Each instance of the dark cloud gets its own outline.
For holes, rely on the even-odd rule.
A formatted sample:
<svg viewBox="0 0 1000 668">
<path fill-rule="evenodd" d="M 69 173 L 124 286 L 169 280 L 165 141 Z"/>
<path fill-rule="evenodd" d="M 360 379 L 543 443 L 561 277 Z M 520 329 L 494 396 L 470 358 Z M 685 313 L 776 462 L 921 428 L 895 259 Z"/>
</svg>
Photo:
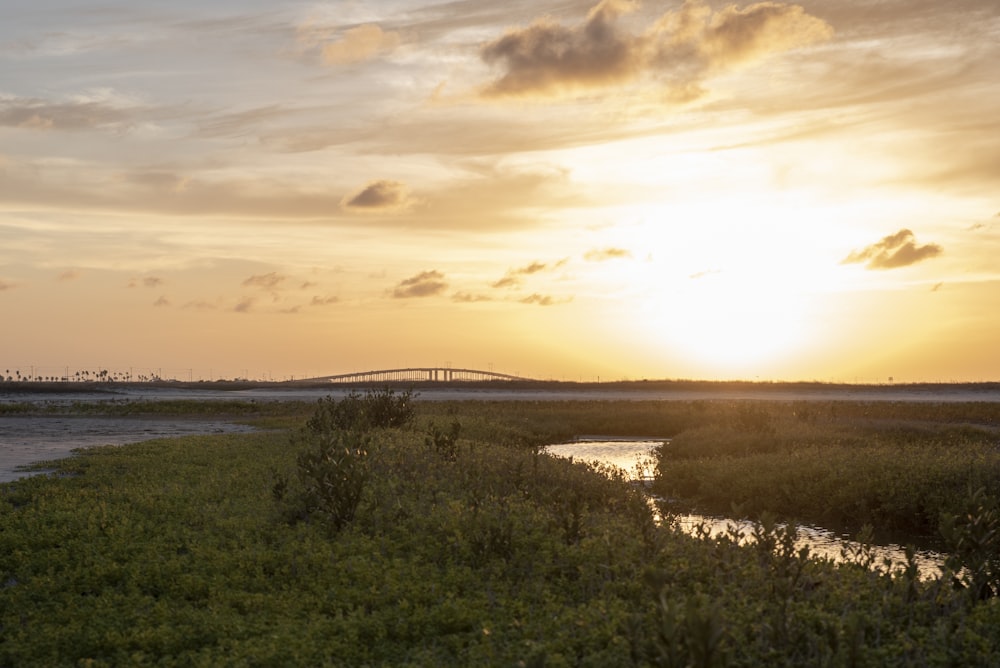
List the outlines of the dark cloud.
<svg viewBox="0 0 1000 668">
<path fill-rule="evenodd" d="M 216 305 L 210 302 L 203 300 L 198 300 L 186 303 L 181 307 L 185 309 L 204 310 L 214 310 L 218 307 Z"/>
<path fill-rule="evenodd" d="M 444 280 L 444 275 L 436 270 L 422 272 L 399 283 L 393 291 L 392 296 L 399 299 L 405 298 L 424 297 L 436 295 L 447 289 L 447 284 Z"/>
<path fill-rule="evenodd" d="M 566 27 L 547 20 L 538 21 L 526 28 L 513 30 L 482 48 L 481 57 L 487 64 L 499 64 L 505 70 L 504 74 L 490 85 L 486 92 L 490 95 L 516 95 L 528 92 L 550 91 L 579 86 L 588 87 L 604 85 L 627 77 L 636 70 L 638 54 L 628 34 L 621 34 L 616 30 L 615 21 L 620 15 L 629 11 L 633 5 L 622 0 L 604 0 L 590 12 L 584 24 L 574 27 Z"/>
<path fill-rule="evenodd" d="M 392 211 L 405 207 L 408 202 L 408 193 L 405 185 L 399 182 L 388 180 L 378 180 L 368 184 L 359 192 L 345 199 L 342 203 L 345 208 L 366 211 Z"/>
<path fill-rule="evenodd" d="M 322 297 L 318 296 L 314 296 L 310 303 L 313 306 L 325 306 L 335 304 L 339 302 L 340 298 L 337 296 L 328 296 Z"/>
<path fill-rule="evenodd" d="M 866 263 L 867 269 L 890 269 L 908 266 L 939 255 L 943 252 L 942 247 L 936 244 L 917 245 L 914 235 L 909 229 L 902 229 L 896 233 L 885 237 L 876 243 L 868 246 L 859 251 L 854 251 L 842 260 L 841 264 Z"/>
<path fill-rule="evenodd" d="M 278 288 L 288 277 L 274 272 L 268 272 L 270 273 L 251 276 L 242 282 L 242 285 L 248 287 L 257 287 L 263 289 L 273 290 Z"/>
<path fill-rule="evenodd" d="M 0 280 L 0 292 L 12 289 L 16 287 L 15 284 Z"/>
<path fill-rule="evenodd" d="M 171 305 L 170 300 L 165 296 L 160 296 L 153 304 L 153 306 L 158 307 L 166 307 Z"/>
<path fill-rule="evenodd" d="M 939 282 L 932 286 L 932 287 L 930 291 L 933 292 L 937 292 L 944 286 L 944 282 Z"/>
<path fill-rule="evenodd" d="M 80 271 L 74 269 L 70 269 L 62 272 L 57 277 L 57 281 L 73 281 L 78 279 L 82 275 Z"/>
<path fill-rule="evenodd" d="M 637 4 L 626 0 L 604 0 L 592 9 L 583 23 L 568 27 L 543 18 L 524 28 L 515 29 L 483 47 L 480 55 L 486 63 L 501 68 L 502 74 L 483 91 L 486 96 L 551 95 L 628 83 L 643 76 L 662 82 L 674 98 L 689 99 L 702 95 L 701 84 L 707 76 L 778 53 L 827 39 L 833 34 L 827 22 L 806 13 L 801 6 L 772 2 L 760 2 L 741 8 L 731 5 L 716 12 L 699 0 L 687 0 L 679 10 L 662 14 L 645 32 L 635 33 L 622 26 L 619 18 L 637 8 Z"/>
<path fill-rule="evenodd" d="M 609 247 L 609 248 L 590 250 L 584 256 L 585 261 L 598 262 L 619 259 L 632 258 L 632 253 L 625 249 L 615 248 Z"/>
</svg>

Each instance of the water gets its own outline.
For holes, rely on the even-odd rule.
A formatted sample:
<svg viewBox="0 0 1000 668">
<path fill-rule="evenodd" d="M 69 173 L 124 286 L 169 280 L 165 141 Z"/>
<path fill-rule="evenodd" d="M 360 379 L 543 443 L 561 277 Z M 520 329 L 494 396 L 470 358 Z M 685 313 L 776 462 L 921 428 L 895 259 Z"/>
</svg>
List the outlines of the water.
<svg viewBox="0 0 1000 668">
<path fill-rule="evenodd" d="M 0 482 L 9 482 L 41 471 L 24 471 L 21 467 L 40 461 L 52 460 L 71 456 L 76 448 L 104 445 L 122 445 L 158 438 L 213 433 L 251 432 L 253 427 L 214 420 L 166 418 L 156 419 L 90 417 L 56 417 L 0 416 Z"/>
<path fill-rule="evenodd" d="M 653 449 L 665 440 L 639 440 L 622 438 L 582 437 L 576 441 L 546 446 L 545 451 L 553 455 L 614 466 L 630 473 L 633 479 L 646 482 L 651 481 L 655 464 Z M 742 534 L 741 543 L 748 544 L 752 542 L 753 522 L 725 517 L 688 513 L 671 515 L 671 520 L 677 528 L 690 535 L 709 535 L 713 537 Z M 798 524 L 797 549 L 808 547 L 811 554 L 838 562 L 844 561 L 844 554 L 857 553 L 862 545 L 846 536 L 821 527 Z M 903 546 L 891 544 L 872 545 L 872 555 L 876 558 L 873 565 L 891 570 L 902 568 L 907 562 Z M 938 577 L 946 555 L 929 550 L 917 550 L 915 559 L 921 578 L 928 579 Z M 659 510 L 655 501 L 651 505 L 659 518 Z"/>
</svg>

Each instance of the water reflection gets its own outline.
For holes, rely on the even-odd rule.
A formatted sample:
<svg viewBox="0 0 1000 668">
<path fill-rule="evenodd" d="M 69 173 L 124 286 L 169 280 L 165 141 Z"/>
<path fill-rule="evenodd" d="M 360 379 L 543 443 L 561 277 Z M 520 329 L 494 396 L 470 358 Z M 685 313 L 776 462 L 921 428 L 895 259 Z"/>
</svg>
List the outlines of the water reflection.
<svg viewBox="0 0 1000 668">
<path fill-rule="evenodd" d="M 594 437 L 586 437 L 573 442 L 549 445 L 544 451 L 557 456 L 614 466 L 625 471 L 634 479 L 648 482 L 652 479 L 655 463 L 654 449 L 666 440 L 641 440 L 621 438 L 613 439 Z M 707 535 L 712 537 L 741 535 L 740 542 L 746 544 L 753 542 L 753 523 L 745 520 L 691 513 L 670 513 L 670 520 L 678 529 L 691 535 Z M 811 554 L 838 562 L 844 561 L 846 555 L 857 554 L 862 545 L 848 537 L 821 527 L 799 524 L 796 548 L 808 547 Z M 871 545 L 871 554 L 874 558 L 873 565 L 884 570 L 900 569 L 906 565 L 905 550 L 899 544 Z M 945 557 L 940 553 L 928 550 L 916 550 L 915 560 L 921 578 L 933 578 L 939 575 Z M 662 520 L 659 500 L 653 499 L 651 504 L 658 519 Z"/>
</svg>

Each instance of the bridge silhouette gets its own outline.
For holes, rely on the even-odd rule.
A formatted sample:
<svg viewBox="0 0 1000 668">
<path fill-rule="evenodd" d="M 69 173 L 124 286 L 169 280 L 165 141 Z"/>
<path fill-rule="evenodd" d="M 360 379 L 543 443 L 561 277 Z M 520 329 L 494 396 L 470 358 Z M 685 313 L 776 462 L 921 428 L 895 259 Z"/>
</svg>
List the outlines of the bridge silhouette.
<svg viewBox="0 0 1000 668">
<path fill-rule="evenodd" d="M 441 367 L 414 367 L 408 368 L 374 370 L 311 378 L 310 381 L 325 381 L 333 383 L 366 383 L 389 382 L 434 382 L 473 381 L 524 381 L 532 379 L 515 375 L 472 369 Z"/>
</svg>

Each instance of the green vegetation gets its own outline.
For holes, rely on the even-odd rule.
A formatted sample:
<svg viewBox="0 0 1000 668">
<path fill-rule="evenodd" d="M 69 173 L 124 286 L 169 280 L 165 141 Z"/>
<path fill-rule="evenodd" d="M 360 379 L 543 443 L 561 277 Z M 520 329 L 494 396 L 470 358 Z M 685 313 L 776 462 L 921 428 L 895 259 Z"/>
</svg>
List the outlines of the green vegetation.
<svg viewBox="0 0 1000 668">
<path fill-rule="evenodd" d="M 962 514 L 971 489 L 1000 489 L 999 406 L 992 404 L 855 403 L 849 402 L 806 403 L 744 402 L 703 406 L 699 424 L 676 434 L 659 452 L 657 493 L 679 501 L 679 507 L 697 507 L 708 512 L 727 512 L 735 505 L 752 518 L 767 510 L 781 517 L 857 532 L 865 523 L 893 533 L 936 539 L 942 513 Z"/>
<path fill-rule="evenodd" d="M 687 404 L 411 403 L 383 390 L 342 403 L 330 400 L 268 420 L 296 425 L 281 431 L 157 440 L 131 446 L 88 449 L 75 458 L 45 464 L 58 472 L 0 486 L 0 666 L 65 665 L 375 665 L 602 666 L 995 665 L 1000 659 L 1000 611 L 996 562 L 997 508 L 986 493 L 967 494 L 949 524 L 956 551 L 953 571 L 938 580 L 919 581 L 912 566 L 890 573 L 870 569 L 863 548 L 851 564 L 833 565 L 794 547 L 794 530 L 764 515 L 750 546 L 739 546 L 737 535 L 695 538 L 654 523 L 645 496 L 619 472 L 550 457 L 538 449 L 555 434 L 590 433 L 676 436 L 677 448 L 711 443 L 705 429 L 763 436 L 700 459 L 692 452 L 677 460 L 692 466 L 771 453 L 764 437 L 784 434 L 784 421 L 821 431 L 821 415 L 801 419 L 782 407 Z M 842 446 L 862 448 L 865 433 L 925 434 L 913 447 L 963 449 L 949 434 L 979 423 L 967 413 L 932 424 L 840 425 L 859 439 Z M 333 420 L 332 415 L 365 414 L 376 404 L 412 407 L 400 425 L 377 420 Z M 883 437 L 902 448 L 908 436 Z M 777 452 L 794 450 L 791 437 Z"/>
</svg>

